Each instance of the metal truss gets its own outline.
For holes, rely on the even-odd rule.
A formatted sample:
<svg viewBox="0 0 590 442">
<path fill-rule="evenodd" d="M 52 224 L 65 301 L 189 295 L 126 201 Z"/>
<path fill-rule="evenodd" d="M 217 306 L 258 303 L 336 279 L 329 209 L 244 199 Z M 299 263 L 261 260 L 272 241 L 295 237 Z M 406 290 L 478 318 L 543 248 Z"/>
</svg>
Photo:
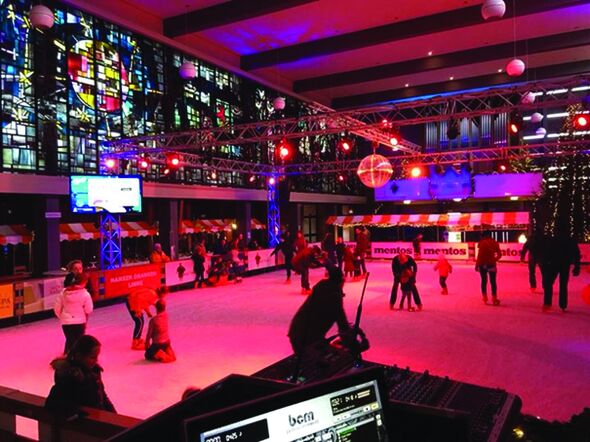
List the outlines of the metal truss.
<svg viewBox="0 0 590 442">
<path fill-rule="evenodd" d="M 122 260 L 120 226 L 120 216 L 115 217 L 109 213 L 100 216 L 100 261 L 101 269 L 106 270 L 120 268 L 122 265 Z"/>
<path fill-rule="evenodd" d="M 114 140 L 104 143 L 108 150 L 107 155 L 121 157 L 170 151 L 198 152 L 209 147 L 227 145 L 243 145 L 252 143 L 275 142 L 279 140 L 337 133 L 345 131 L 352 132 L 383 145 L 389 145 L 392 127 L 419 124 L 450 119 L 471 118 L 482 115 L 545 107 L 560 107 L 579 102 L 590 88 L 590 75 L 559 80 L 530 82 L 508 87 L 490 88 L 482 91 L 435 97 L 372 107 L 338 111 L 316 104 L 311 106 L 313 114 L 299 117 L 255 122 L 229 126 L 202 128 L 189 131 Z M 422 148 L 403 139 L 397 147 L 402 152 L 417 153 Z M 523 102 L 522 96 L 530 91 L 535 97 L 534 103 Z"/>
<path fill-rule="evenodd" d="M 509 160 L 525 158 L 548 158 L 566 155 L 581 154 L 590 155 L 590 140 L 573 140 L 575 141 L 532 144 L 514 146 L 498 147 L 458 150 L 453 150 L 410 155 L 392 155 L 387 157 L 391 163 L 394 169 L 413 164 L 426 166 L 431 165 L 442 165 L 500 160 Z M 279 169 L 279 173 L 286 175 L 298 175 L 323 174 L 356 171 L 362 159 L 355 159 L 351 160 L 287 165 Z"/>
<path fill-rule="evenodd" d="M 275 247 L 279 244 L 280 236 L 280 208 L 279 201 L 278 178 L 274 173 L 272 176 L 273 180 L 269 179 L 267 183 L 267 201 L 268 205 L 267 210 L 267 228 L 269 244 L 270 247 Z"/>
</svg>

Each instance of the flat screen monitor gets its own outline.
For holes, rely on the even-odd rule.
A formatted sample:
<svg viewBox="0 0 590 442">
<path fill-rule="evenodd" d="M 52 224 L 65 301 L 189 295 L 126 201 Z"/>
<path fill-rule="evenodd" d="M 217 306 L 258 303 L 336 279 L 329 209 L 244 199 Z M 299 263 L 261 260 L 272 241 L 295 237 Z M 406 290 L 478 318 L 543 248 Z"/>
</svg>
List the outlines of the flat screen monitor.
<svg viewBox="0 0 590 442">
<path fill-rule="evenodd" d="M 185 420 L 185 442 L 320 442 L 382 442 L 392 440 L 386 428 L 385 408 L 387 400 L 383 387 L 383 373 L 381 368 L 372 368 L 341 377 L 335 378 L 315 384 L 311 384 L 212 413 Z"/>
<path fill-rule="evenodd" d="M 116 176 L 84 175 L 72 175 L 70 178 L 70 195 L 71 209 L 73 213 L 96 213 L 104 211 L 115 214 L 126 213 L 141 213 L 142 209 L 142 184 L 141 177 L 132 175 Z"/>
</svg>

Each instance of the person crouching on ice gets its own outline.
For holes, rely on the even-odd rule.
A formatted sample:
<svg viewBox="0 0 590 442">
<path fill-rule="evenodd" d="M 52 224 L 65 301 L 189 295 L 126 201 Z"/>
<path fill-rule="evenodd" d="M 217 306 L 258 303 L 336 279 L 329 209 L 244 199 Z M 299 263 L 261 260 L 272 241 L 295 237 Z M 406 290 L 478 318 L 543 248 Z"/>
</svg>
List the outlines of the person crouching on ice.
<svg viewBox="0 0 590 442">
<path fill-rule="evenodd" d="M 174 362 L 176 358 L 175 354 L 171 347 L 169 335 L 168 316 L 166 310 L 166 303 L 164 299 L 159 299 L 156 303 L 156 316 L 150 320 L 145 342 L 145 359 L 161 362 Z"/>
</svg>

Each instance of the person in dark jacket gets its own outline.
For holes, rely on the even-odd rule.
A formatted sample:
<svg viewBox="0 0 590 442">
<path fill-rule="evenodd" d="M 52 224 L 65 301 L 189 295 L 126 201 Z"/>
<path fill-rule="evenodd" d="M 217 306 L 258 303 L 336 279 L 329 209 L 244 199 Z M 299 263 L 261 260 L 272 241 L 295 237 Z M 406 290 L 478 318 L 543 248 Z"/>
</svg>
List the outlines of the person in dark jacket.
<svg viewBox="0 0 590 442">
<path fill-rule="evenodd" d="M 203 238 L 197 242 L 192 255 L 191 258 L 193 262 L 193 269 L 196 276 L 195 287 L 201 288 L 203 284 L 209 285 L 207 280 L 204 275 L 205 271 L 205 265 L 207 257 L 207 254 Z"/>
<path fill-rule="evenodd" d="M 568 305 L 568 286 L 570 269 L 573 264 L 572 276 L 579 276 L 581 256 L 579 247 L 576 241 L 568 235 L 564 233 L 558 234 L 556 236 L 548 237 L 543 240 L 540 246 L 540 265 L 543 281 L 544 299 L 543 312 L 550 311 L 552 307 L 553 285 L 559 275 L 559 307 L 565 312 Z"/>
<path fill-rule="evenodd" d="M 523 245 L 520 256 L 520 261 L 524 262 L 528 252 L 528 267 L 530 291 L 533 293 L 535 292 L 537 287 L 536 274 L 536 268 L 539 263 L 539 246 L 542 240 L 541 235 L 537 233 L 535 233 L 528 237 L 526 242 Z"/>
<path fill-rule="evenodd" d="M 322 251 L 324 251 L 326 255 L 325 263 L 326 267 L 333 267 L 337 266 L 336 241 L 335 243 L 334 237 L 332 233 L 326 233 L 326 234 L 321 244 L 322 246 Z"/>
<path fill-rule="evenodd" d="M 491 237 L 491 233 L 488 231 L 484 231 L 480 237 L 482 238 L 478 244 L 478 252 L 476 262 L 475 270 L 480 274 L 482 299 L 485 304 L 488 304 L 487 289 L 488 276 L 490 282 L 492 297 L 492 302 L 494 306 L 500 305 L 500 301 L 497 297 L 497 263 L 502 257 L 501 251 L 498 242 Z"/>
<path fill-rule="evenodd" d="M 116 412 L 115 408 L 107 395 L 101 378 L 102 368 L 98 363 L 98 357 L 100 352 L 101 344 L 94 336 L 85 335 L 78 339 L 66 358 L 59 358 L 55 360 L 51 364 L 55 371 L 54 379 L 55 384 L 51 389 L 45 403 L 46 408 L 69 417 L 78 412 L 80 407 L 85 406 L 112 412 Z"/>
<path fill-rule="evenodd" d="M 326 334 L 333 324 L 337 324 L 340 333 L 350 333 L 351 328 L 346 316 L 343 305 L 343 288 L 344 280 L 342 272 L 337 267 L 328 268 L 329 277 L 318 282 L 313 288 L 312 293 L 301 306 L 291 321 L 288 334 L 294 352 L 299 355 L 303 354 L 306 348 L 314 345 L 324 340 Z"/>
<path fill-rule="evenodd" d="M 345 253 L 346 246 L 344 242 L 342 237 L 337 237 L 336 242 L 336 254 L 338 266 L 339 270 L 343 270 L 343 266 Z"/>
<path fill-rule="evenodd" d="M 313 267 L 316 268 L 321 265 L 320 259 L 321 251 L 317 245 L 312 247 L 308 247 L 298 252 L 293 258 L 292 263 L 293 268 L 297 273 L 301 275 L 301 280 L 302 294 L 307 295 L 311 293 L 309 278 L 309 269 Z"/>
<path fill-rule="evenodd" d="M 423 308 L 416 284 L 417 265 L 414 259 L 402 249 L 401 249 L 399 254 L 392 259 L 392 271 L 394 279 L 389 301 L 390 309 L 393 310 L 397 299 L 397 295 L 401 281 L 402 273 L 406 270 L 410 270 L 411 276 L 405 284 L 411 290 L 416 307 L 419 311 Z"/>
<path fill-rule="evenodd" d="M 82 260 L 72 260 L 67 264 L 66 269 L 68 272 L 64 279 L 64 288 L 68 287 L 73 284 L 74 277 L 78 274 L 82 274 L 84 270 Z"/>
<path fill-rule="evenodd" d="M 289 232 L 287 230 L 281 237 L 280 241 L 277 245 L 273 251 L 270 256 L 277 254 L 280 250 L 282 252 L 285 260 L 285 268 L 287 276 L 286 282 L 290 282 L 292 267 L 292 261 L 295 251 L 294 243 Z"/>
<path fill-rule="evenodd" d="M 366 255 L 369 251 L 370 244 L 368 236 L 364 229 L 359 227 L 355 229 L 356 245 L 355 252 L 360 258 L 360 264 L 362 271 L 363 275 L 367 273 L 365 262 Z"/>
</svg>

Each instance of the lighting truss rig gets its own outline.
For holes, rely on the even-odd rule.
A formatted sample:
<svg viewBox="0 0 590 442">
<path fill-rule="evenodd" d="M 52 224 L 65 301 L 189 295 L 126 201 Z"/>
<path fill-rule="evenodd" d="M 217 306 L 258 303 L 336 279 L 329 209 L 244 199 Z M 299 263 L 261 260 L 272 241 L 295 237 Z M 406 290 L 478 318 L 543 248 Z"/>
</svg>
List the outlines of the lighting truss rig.
<svg viewBox="0 0 590 442">
<path fill-rule="evenodd" d="M 151 162 L 165 164 L 165 153 L 180 152 L 183 165 L 263 175 L 275 173 L 295 174 L 325 173 L 352 169 L 361 160 L 357 159 L 346 161 L 296 164 L 279 167 L 220 158 L 204 159 L 203 150 L 209 147 L 225 145 L 238 145 L 276 141 L 286 138 L 297 138 L 350 131 L 380 144 L 389 145 L 389 132 L 383 125 L 384 120 L 395 127 L 509 112 L 515 110 L 535 109 L 545 107 L 560 107 L 581 102 L 590 89 L 590 74 L 561 80 L 528 82 L 514 86 L 493 88 L 481 91 L 409 101 L 373 107 L 338 111 L 332 111 L 323 105 L 313 104 L 315 114 L 293 118 L 263 121 L 223 127 L 198 129 L 190 131 L 115 140 L 104 143 L 108 151 L 102 155 L 132 159 L 142 154 L 149 155 Z M 559 155 L 566 152 L 559 149 L 569 143 L 543 143 L 520 146 L 485 148 L 421 154 L 421 147 L 403 140 L 396 148 L 400 151 L 388 158 L 395 164 L 410 161 L 426 164 L 444 164 L 471 161 L 482 161 L 526 155 L 530 156 Z M 525 102 L 521 97 L 530 92 L 535 98 L 534 102 Z M 575 141 L 572 145 L 587 147 L 587 141 Z"/>
</svg>

